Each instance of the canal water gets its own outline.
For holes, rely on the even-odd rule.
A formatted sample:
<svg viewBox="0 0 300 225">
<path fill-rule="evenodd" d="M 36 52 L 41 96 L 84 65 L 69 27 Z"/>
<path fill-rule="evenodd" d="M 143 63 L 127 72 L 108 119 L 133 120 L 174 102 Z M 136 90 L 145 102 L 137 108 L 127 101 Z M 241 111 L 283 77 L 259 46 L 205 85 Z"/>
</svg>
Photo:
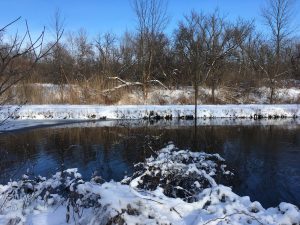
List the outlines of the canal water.
<svg viewBox="0 0 300 225">
<path fill-rule="evenodd" d="M 250 196 L 251 200 L 261 202 L 264 207 L 275 207 L 281 202 L 288 202 L 300 206 L 300 127 L 297 122 L 267 124 L 261 125 L 254 122 L 249 122 L 245 124 L 235 121 L 227 123 L 218 122 L 214 123 L 204 123 L 196 128 L 192 123 L 180 124 L 173 122 L 160 124 L 131 121 L 125 123 L 114 125 L 105 124 L 100 126 L 94 123 L 80 123 L 65 125 L 27 129 L 0 134 L 0 183 L 4 184 L 11 180 L 18 180 L 23 174 L 49 176 L 58 171 L 68 168 L 77 168 L 85 179 L 90 179 L 93 174 L 97 174 L 107 181 L 112 180 L 120 181 L 124 176 L 132 174 L 134 163 L 140 162 L 151 155 L 152 149 L 158 150 L 171 142 L 181 149 L 189 149 L 193 151 L 204 151 L 208 153 L 219 153 L 226 161 L 228 166 L 233 170 L 236 175 L 235 181 L 232 185 L 234 192 L 242 196 Z"/>
</svg>

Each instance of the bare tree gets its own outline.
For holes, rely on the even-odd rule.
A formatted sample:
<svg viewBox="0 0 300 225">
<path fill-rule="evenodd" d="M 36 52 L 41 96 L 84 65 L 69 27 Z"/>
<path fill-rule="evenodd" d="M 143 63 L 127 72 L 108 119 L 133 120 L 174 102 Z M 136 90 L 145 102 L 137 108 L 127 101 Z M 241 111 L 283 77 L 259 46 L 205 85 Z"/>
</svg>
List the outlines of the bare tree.
<svg viewBox="0 0 300 225">
<path fill-rule="evenodd" d="M 91 75 L 92 73 L 92 69 L 94 62 L 94 52 L 92 43 L 88 40 L 88 37 L 87 32 L 85 29 L 81 28 L 78 32 L 77 36 L 75 36 L 76 55 L 76 59 L 77 73 L 78 73 L 77 77 L 82 80 L 88 79 Z"/>
<path fill-rule="evenodd" d="M 300 43 L 297 43 L 292 50 L 291 65 L 292 65 L 293 77 L 298 80 L 300 80 Z"/>
<path fill-rule="evenodd" d="M 224 64 L 231 54 L 240 44 L 246 36 L 249 29 L 249 24 L 245 23 L 238 23 L 235 25 L 230 24 L 223 19 L 216 10 L 213 14 L 208 15 L 200 14 L 196 12 L 192 11 L 190 15 L 185 17 L 185 21 L 180 23 L 179 28 L 176 33 L 176 47 L 178 55 L 183 59 L 185 67 L 182 71 L 186 71 L 187 75 L 191 78 L 195 92 L 195 119 L 197 114 L 197 106 L 199 85 L 203 84 L 209 81 L 212 89 L 213 103 L 214 101 L 214 92 L 218 81 L 221 77 L 222 71 Z"/>
<path fill-rule="evenodd" d="M 137 21 L 137 30 L 136 45 L 138 65 L 138 72 L 141 74 L 143 86 L 144 99 L 147 99 L 149 84 L 153 82 L 160 83 L 157 79 L 152 79 L 154 75 L 153 73 L 154 61 L 158 50 L 155 45 L 155 43 L 166 27 L 169 21 L 167 14 L 167 3 L 162 0 L 134 0 L 133 4 L 133 8 L 136 15 Z"/>
<path fill-rule="evenodd" d="M 20 17 L 8 24 L 0 28 L 0 36 L 2 37 L 0 40 L 0 92 L 1 104 L 5 104 L 11 96 L 6 96 L 7 92 L 16 84 L 22 80 L 30 75 L 33 69 L 38 63 L 42 59 L 55 47 L 57 43 L 61 36 L 61 32 L 58 36 L 57 40 L 49 46 L 45 47 L 44 48 L 45 27 L 39 36 L 33 39 L 27 21 L 25 21 L 26 30 L 24 35 L 20 36 L 17 32 L 14 36 L 10 42 L 9 40 L 7 30 L 10 26 L 20 21 L 21 17 Z"/>
<path fill-rule="evenodd" d="M 118 72 L 119 76 L 123 79 L 126 77 L 124 76 L 131 78 L 129 79 L 133 79 L 133 75 L 134 75 L 136 70 L 135 66 L 137 61 L 135 55 L 134 39 L 134 35 L 131 33 L 127 31 L 126 31 L 121 40 L 121 42 L 119 48 L 120 54 L 121 60 L 120 58 L 121 64 L 122 64 L 120 69 Z"/>
<path fill-rule="evenodd" d="M 292 23 L 293 15 L 293 0 L 267 0 L 267 4 L 262 10 L 262 16 L 267 26 L 271 32 L 271 38 L 274 44 L 276 57 L 277 57 L 277 61 L 280 61 L 280 56 L 282 49 L 286 43 L 293 31 Z"/>
<path fill-rule="evenodd" d="M 119 61 L 120 61 L 120 55 L 119 51 L 116 46 L 117 39 L 115 35 L 110 33 L 105 33 L 103 36 L 99 35 L 98 36 L 95 41 L 95 46 L 97 50 L 97 61 L 98 73 L 107 76 L 105 77 L 110 77 L 117 73 Z"/>
<path fill-rule="evenodd" d="M 158 57 L 161 57 L 161 51 L 164 51 L 164 48 L 167 43 L 163 32 L 168 23 L 167 8 L 167 3 L 163 0 L 133 0 L 133 9 L 135 13 L 137 21 L 136 34 L 132 37 L 127 36 L 126 45 L 133 47 L 133 54 L 124 44 L 122 47 L 122 53 L 126 54 L 126 62 L 117 74 L 109 79 L 118 81 L 121 84 L 116 87 L 102 91 L 105 94 L 121 89 L 121 88 L 137 86 L 142 87 L 144 99 L 146 101 L 151 83 L 152 84 L 157 84 L 165 88 L 168 88 L 157 78 L 162 74 L 166 75 L 159 63 Z M 137 74 L 132 74 L 129 76 L 135 80 L 131 81 L 127 81 L 119 77 L 121 73 L 133 66 L 136 68 L 129 71 L 133 71 Z"/>
<path fill-rule="evenodd" d="M 60 42 L 59 34 L 64 30 L 64 26 L 65 20 L 66 19 L 62 18 L 61 12 L 57 9 L 54 15 L 52 28 L 54 33 L 55 40 L 57 41 L 57 45 L 54 47 L 52 52 L 53 54 L 53 67 L 54 71 L 53 75 L 55 76 L 56 82 L 59 86 L 60 92 L 60 102 L 62 103 L 64 102 L 65 90 L 65 85 L 68 81 L 68 77 L 65 71 L 65 66 L 66 62 L 64 62 L 66 57 L 64 56 L 68 55 L 66 50 L 65 47 L 62 42 Z"/>
<path fill-rule="evenodd" d="M 289 73 L 289 70 L 283 67 L 283 59 L 282 61 L 283 50 L 293 31 L 292 25 L 293 13 L 293 0 L 268 0 L 266 6 L 262 10 L 262 16 L 265 22 L 266 26 L 270 29 L 271 35 L 271 41 L 270 52 L 268 52 L 269 58 L 273 58 L 269 61 L 268 68 L 260 64 L 259 65 L 264 72 L 269 82 L 270 96 L 270 103 L 272 104 L 274 101 L 275 90 L 277 81 L 280 77 Z"/>
</svg>

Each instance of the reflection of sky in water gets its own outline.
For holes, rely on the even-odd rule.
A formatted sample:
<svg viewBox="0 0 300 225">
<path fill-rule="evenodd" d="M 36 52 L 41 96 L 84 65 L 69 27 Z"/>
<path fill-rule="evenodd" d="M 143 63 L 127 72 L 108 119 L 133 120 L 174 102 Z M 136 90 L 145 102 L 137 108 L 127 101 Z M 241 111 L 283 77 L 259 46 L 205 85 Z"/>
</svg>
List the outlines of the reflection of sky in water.
<svg viewBox="0 0 300 225">
<path fill-rule="evenodd" d="M 240 175 L 240 185 L 234 186 L 234 191 L 243 195 L 250 195 L 252 200 L 259 200 L 269 206 L 275 206 L 278 202 L 285 201 L 300 205 L 300 197 L 299 193 L 300 187 L 300 168 L 299 164 L 300 156 L 300 143 L 297 138 L 300 138 L 300 128 L 294 131 L 283 129 L 273 129 L 276 127 L 270 127 L 271 129 L 256 130 L 256 133 L 251 133 L 247 136 L 240 136 L 232 139 L 224 143 L 223 156 L 226 160 L 228 164 L 234 166 Z"/>
<path fill-rule="evenodd" d="M 117 127 L 98 127 L 97 123 L 91 123 L 89 128 L 88 123 L 71 125 L 60 127 L 53 127 L 20 131 L 13 134 L 0 134 L 0 153 L 4 156 L 0 158 L 0 182 L 4 183 L 8 181 L 10 176 L 19 177 L 28 169 L 36 175 L 47 176 L 64 168 L 77 168 L 85 179 L 90 179 L 94 171 L 107 181 L 112 179 L 120 180 L 127 174 L 131 174 L 133 170 L 133 164 L 151 155 L 150 151 L 145 147 L 149 142 L 154 149 L 159 149 L 171 140 L 180 148 L 200 149 L 210 153 L 218 153 L 226 159 L 229 166 L 235 170 L 238 178 L 233 185 L 234 191 L 241 195 L 249 195 L 251 199 L 261 201 L 264 207 L 274 206 L 283 201 L 289 202 L 300 206 L 300 127 L 289 121 L 290 126 L 281 126 L 259 125 L 255 124 L 244 126 L 239 126 L 237 121 L 229 126 L 222 126 L 219 121 L 213 125 L 199 126 L 197 132 L 197 138 L 195 138 L 194 128 L 187 123 L 166 123 L 150 126 L 144 121 L 143 127 L 135 120 L 131 129 L 128 121 L 119 122 Z M 160 136 L 159 140 L 148 138 L 150 136 Z"/>
</svg>

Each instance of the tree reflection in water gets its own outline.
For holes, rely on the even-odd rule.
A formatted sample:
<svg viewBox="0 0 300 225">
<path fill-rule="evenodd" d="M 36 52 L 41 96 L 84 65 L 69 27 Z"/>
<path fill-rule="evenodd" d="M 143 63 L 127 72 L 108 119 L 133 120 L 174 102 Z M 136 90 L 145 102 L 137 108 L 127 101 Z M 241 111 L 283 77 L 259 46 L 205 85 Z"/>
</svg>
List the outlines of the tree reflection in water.
<svg viewBox="0 0 300 225">
<path fill-rule="evenodd" d="M 78 168 L 84 178 L 89 179 L 95 172 L 106 180 L 120 180 L 127 174 L 132 173 L 134 163 L 140 162 L 171 141 L 179 148 L 204 151 L 210 153 L 218 153 L 227 160 L 227 164 L 237 172 L 238 182 L 232 184 L 235 192 L 241 195 L 249 195 L 251 199 L 261 201 L 264 207 L 274 206 L 283 201 L 289 202 L 300 206 L 300 127 L 278 126 L 198 126 L 195 133 L 194 126 L 172 127 L 147 126 L 131 128 L 127 126 L 123 127 L 84 127 L 62 128 L 42 128 L 19 132 L 12 134 L 0 134 L 0 172 L 0 182 L 5 183 L 11 179 L 18 179 L 24 173 L 47 176 L 66 168 Z"/>
</svg>

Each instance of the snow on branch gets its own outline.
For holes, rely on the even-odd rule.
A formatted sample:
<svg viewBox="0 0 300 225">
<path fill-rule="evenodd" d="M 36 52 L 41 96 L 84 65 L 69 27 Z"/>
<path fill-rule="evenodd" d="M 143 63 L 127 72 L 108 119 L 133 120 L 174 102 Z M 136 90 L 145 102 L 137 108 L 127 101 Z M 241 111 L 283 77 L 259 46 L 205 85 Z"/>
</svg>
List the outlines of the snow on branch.
<svg viewBox="0 0 300 225">
<path fill-rule="evenodd" d="M 136 82 L 126 81 L 116 76 L 114 77 L 108 77 L 109 80 L 115 80 L 120 82 L 121 84 L 112 88 L 106 89 L 102 91 L 102 94 L 107 94 L 105 93 L 113 92 L 126 87 L 138 86 L 142 86 L 145 84 L 141 82 Z M 145 83 L 156 83 L 163 87 L 163 88 L 167 89 L 169 88 L 160 81 L 156 79 L 154 80 L 150 80 Z"/>
<path fill-rule="evenodd" d="M 161 81 L 157 80 L 151 80 L 147 82 L 156 83 L 160 85 L 166 89 L 168 90 L 169 88 L 162 83 Z"/>
<path fill-rule="evenodd" d="M 121 82 L 121 84 L 112 88 L 106 89 L 102 91 L 102 94 L 104 94 L 116 91 L 123 88 L 133 86 L 140 86 L 144 85 L 140 82 L 129 82 L 122 79 L 118 77 L 108 77 L 108 79 L 112 80 L 116 80 L 120 82 Z"/>
</svg>

